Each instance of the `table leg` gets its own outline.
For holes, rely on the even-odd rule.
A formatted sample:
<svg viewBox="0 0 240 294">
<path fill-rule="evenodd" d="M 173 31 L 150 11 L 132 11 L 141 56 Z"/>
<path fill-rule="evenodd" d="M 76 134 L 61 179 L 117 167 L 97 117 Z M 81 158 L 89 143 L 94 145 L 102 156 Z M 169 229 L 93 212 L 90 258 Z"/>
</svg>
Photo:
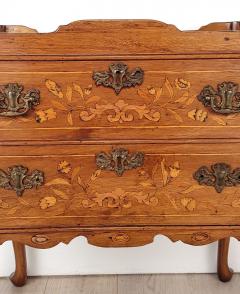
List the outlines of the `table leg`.
<svg viewBox="0 0 240 294">
<path fill-rule="evenodd" d="M 218 241 L 218 261 L 217 270 L 219 279 L 223 282 L 227 282 L 231 280 L 233 273 L 232 269 L 229 268 L 228 263 L 228 258 L 229 246 L 230 238 L 225 238 Z"/>
<path fill-rule="evenodd" d="M 20 287 L 24 285 L 26 283 L 27 279 L 27 263 L 26 258 L 25 245 L 18 242 L 14 242 L 13 240 L 13 247 L 15 255 L 15 264 L 16 266 L 15 271 L 10 277 L 10 279 L 15 286 Z"/>
</svg>

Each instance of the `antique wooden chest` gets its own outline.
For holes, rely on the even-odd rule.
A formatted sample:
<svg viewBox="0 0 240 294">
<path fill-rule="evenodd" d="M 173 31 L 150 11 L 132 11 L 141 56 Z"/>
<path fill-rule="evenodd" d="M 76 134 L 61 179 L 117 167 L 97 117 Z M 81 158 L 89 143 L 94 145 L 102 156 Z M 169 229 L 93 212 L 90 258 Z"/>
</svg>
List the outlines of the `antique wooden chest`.
<svg viewBox="0 0 240 294">
<path fill-rule="evenodd" d="M 61 242 L 67 243 L 77 236 L 85 236 L 90 244 L 108 247 L 140 246 L 152 242 L 156 234 L 162 234 L 174 241 L 180 240 L 191 245 L 204 245 L 219 240 L 218 273 L 222 281 L 230 280 L 232 273 L 228 268 L 227 259 L 229 240 L 230 236 L 240 239 L 240 113 L 240 77 L 240 35 L 238 23 L 217 23 L 206 26 L 197 31 L 180 31 L 176 27 L 156 21 L 78 21 L 59 28 L 56 32 L 43 34 L 28 28 L 17 26 L 1 26 L 0 43 L 0 242 L 13 241 L 16 259 L 16 270 L 11 279 L 16 286 L 24 285 L 26 278 L 26 262 L 24 244 L 38 248 L 49 248 Z"/>
</svg>

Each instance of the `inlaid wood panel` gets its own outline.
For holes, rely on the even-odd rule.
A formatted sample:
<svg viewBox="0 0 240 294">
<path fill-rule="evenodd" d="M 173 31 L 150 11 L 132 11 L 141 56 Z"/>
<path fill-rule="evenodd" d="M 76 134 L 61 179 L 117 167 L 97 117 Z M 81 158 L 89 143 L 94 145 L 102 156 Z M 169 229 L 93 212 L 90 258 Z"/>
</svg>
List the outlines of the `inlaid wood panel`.
<svg viewBox="0 0 240 294">
<path fill-rule="evenodd" d="M 190 226 L 177 225 L 173 226 L 123 226 L 85 227 L 73 227 L 63 228 L 59 227 L 49 228 L 36 228 L 18 229 L 17 231 L 14 229 L 0 229 L 0 244 L 8 240 L 31 246 L 31 247 L 44 249 L 53 247 L 60 243 L 68 244 L 72 240 L 77 237 L 82 236 L 86 238 L 88 243 L 100 247 L 130 247 L 141 246 L 152 243 L 157 235 L 164 235 L 174 242 L 179 241 L 196 246 L 209 244 L 217 240 L 230 237 L 234 237 L 240 241 L 239 226 Z"/>
<path fill-rule="evenodd" d="M 101 71 L 108 70 L 109 65 L 115 61 L 85 62 L 44 63 L 39 65 L 29 62 L 21 62 L 14 68 L 11 64 L 7 72 L 8 63 L 0 63 L 0 83 L 3 92 L 6 85 L 13 83 L 23 86 L 23 92 L 27 92 L 33 89 L 40 91 L 39 105 L 34 105 L 26 114 L 15 117 L 8 117 L 0 116 L 0 140 L 39 140 L 43 139 L 54 140 L 71 140 L 124 139 L 189 138 L 221 138 L 225 137 L 238 138 L 240 124 L 239 113 L 231 113 L 226 115 L 213 111 L 210 107 L 203 104 L 198 97 L 204 87 L 210 84 L 216 92 L 218 85 L 224 82 L 233 82 L 238 86 L 239 81 L 237 77 L 240 70 L 240 64 L 237 60 L 232 63 L 219 60 L 191 61 L 125 61 L 130 71 L 140 66 L 144 72 L 143 84 L 128 88 L 123 88 L 117 96 L 112 88 L 107 88 L 101 85 L 97 87 L 92 77 L 94 71 Z"/>
<path fill-rule="evenodd" d="M 239 189 L 237 181 L 230 185 L 230 178 L 222 185 L 222 190 L 217 192 L 216 185 L 201 185 L 194 177 L 194 173 L 201 167 L 206 166 L 211 174 L 211 166 L 217 163 L 224 163 L 230 166 L 232 172 L 240 167 L 239 153 L 237 148 L 228 148 L 225 152 L 215 144 L 209 147 L 204 145 L 168 145 L 120 144 L 118 145 L 90 145 L 69 147 L 51 146 L 48 155 L 44 147 L 38 147 L 35 151 L 29 147 L 24 147 L 12 149 L 16 155 L 4 155 L 0 156 L 1 182 L 1 200 L 0 204 L 1 218 L 1 228 L 7 227 L 38 226 L 48 226 L 50 218 L 52 225 L 60 226 L 65 225 L 83 226 L 90 225 L 124 225 L 131 225 L 190 224 L 230 224 L 239 224 L 240 208 Z M 96 156 L 102 152 L 109 156 L 113 151 L 120 148 L 126 149 L 131 156 L 136 152 L 143 152 L 145 161 L 138 167 L 124 170 L 120 177 L 115 170 L 102 169 L 96 163 Z M 4 186 L 6 175 L 10 174 L 8 168 L 16 165 L 27 167 L 29 180 L 25 179 L 21 182 L 26 185 L 30 182 L 38 181 L 30 175 L 36 174 L 36 170 L 44 175 L 44 181 L 31 187 L 24 187 L 19 195 L 15 188 L 16 180 L 12 177 L 11 187 Z M 11 150 L 7 146 L 3 148 L 11 154 Z M 238 177 L 238 173 L 236 172 L 232 177 Z M 31 154 L 27 155 L 29 149 Z M 13 221 L 17 219 L 17 224 Z"/>
<path fill-rule="evenodd" d="M 60 27 L 55 33 L 39 34 L 30 29 L 13 26 L 1 26 L 0 45 L 0 243 L 10 240 L 14 241 L 17 264 L 17 270 L 12 280 L 18 285 L 25 283 L 25 264 L 23 243 L 38 248 L 49 248 L 61 242 L 68 243 L 77 236 L 84 236 L 93 245 L 109 247 L 139 246 L 151 243 L 156 235 L 162 234 L 174 241 L 180 240 L 188 244 L 201 245 L 220 240 L 219 276 L 223 280 L 228 280 L 227 249 L 227 238 L 232 237 L 239 239 L 240 201 L 239 195 L 240 183 L 240 136 L 240 100 L 239 81 L 240 63 L 239 36 L 238 23 L 212 24 L 197 31 L 181 32 L 174 26 L 154 21 L 81 21 Z M 128 73 L 124 72 L 123 66 L 128 67 Z"/>
</svg>

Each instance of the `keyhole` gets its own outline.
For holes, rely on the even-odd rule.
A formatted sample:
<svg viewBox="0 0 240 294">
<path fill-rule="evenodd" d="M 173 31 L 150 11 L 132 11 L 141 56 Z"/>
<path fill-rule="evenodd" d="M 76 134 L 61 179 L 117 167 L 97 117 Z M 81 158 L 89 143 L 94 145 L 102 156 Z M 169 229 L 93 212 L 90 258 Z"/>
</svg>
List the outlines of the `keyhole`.
<svg viewBox="0 0 240 294">
<path fill-rule="evenodd" d="M 19 189 L 21 188 L 21 176 L 22 175 L 18 174 L 16 176 L 16 188 Z"/>
<path fill-rule="evenodd" d="M 118 69 L 116 72 L 115 81 L 117 86 L 119 86 L 121 83 L 121 73 Z"/>
<path fill-rule="evenodd" d="M 121 168 L 121 156 L 118 156 L 117 159 L 117 167 L 120 168 Z"/>
</svg>

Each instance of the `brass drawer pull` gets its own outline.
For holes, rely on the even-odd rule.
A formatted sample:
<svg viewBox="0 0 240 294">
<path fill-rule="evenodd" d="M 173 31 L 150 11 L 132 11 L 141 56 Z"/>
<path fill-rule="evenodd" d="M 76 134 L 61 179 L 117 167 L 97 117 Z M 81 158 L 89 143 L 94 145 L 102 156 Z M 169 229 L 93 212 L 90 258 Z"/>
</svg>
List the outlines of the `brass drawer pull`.
<svg viewBox="0 0 240 294">
<path fill-rule="evenodd" d="M 108 154 L 104 152 L 100 152 L 100 153 L 96 155 L 96 164 L 98 168 L 107 170 L 111 171 L 115 171 L 118 176 L 122 176 L 124 172 L 124 171 L 136 168 L 142 166 L 144 162 L 144 155 L 142 152 L 138 152 L 130 154 L 129 154 L 128 150 L 120 148 L 112 151 Z"/>
<path fill-rule="evenodd" d="M 18 166 L 13 166 L 8 168 L 7 172 L 4 171 L 0 169 L 0 187 L 9 190 L 13 190 L 16 192 L 17 196 L 22 196 L 23 193 L 25 189 L 29 189 L 36 188 L 44 183 L 44 173 L 41 171 L 37 170 L 31 171 L 33 172 L 28 175 L 28 168 L 20 165 L 16 165 Z"/>
<path fill-rule="evenodd" d="M 238 87 L 240 86 L 236 83 L 232 82 L 221 82 L 223 83 L 217 85 L 217 90 L 215 90 L 212 86 L 208 85 L 203 88 L 201 92 L 197 97 L 199 101 L 203 103 L 203 105 L 211 108 L 214 112 L 222 114 L 227 114 L 236 113 L 240 112 L 240 92 L 238 92 Z"/>
<path fill-rule="evenodd" d="M 235 168 L 237 169 L 232 170 L 231 166 L 225 163 L 217 163 L 211 166 L 211 171 L 208 167 L 204 166 L 200 167 L 193 175 L 194 179 L 201 185 L 213 186 L 218 193 L 221 193 L 225 187 L 231 187 L 240 184 L 240 168 Z"/>
<path fill-rule="evenodd" d="M 23 86 L 16 83 L 8 83 L 10 84 L 5 85 L 3 89 L 0 90 L 0 116 L 10 117 L 14 117 L 23 115 L 27 113 L 34 106 L 35 106 L 39 104 L 40 96 L 40 91 L 35 89 L 28 90 L 25 94 L 23 91 L 24 87 Z"/>
<path fill-rule="evenodd" d="M 144 72 L 139 66 L 131 71 L 128 71 L 128 67 L 126 64 L 120 63 L 112 63 L 114 64 L 110 64 L 109 69 L 108 71 L 99 71 L 93 72 L 93 76 L 92 77 L 95 82 L 97 86 L 102 85 L 105 87 L 110 87 L 114 89 L 116 94 L 118 95 L 120 93 L 121 89 L 126 87 L 130 87 L 142 84 L 143 80 Z"/>
</svg>

